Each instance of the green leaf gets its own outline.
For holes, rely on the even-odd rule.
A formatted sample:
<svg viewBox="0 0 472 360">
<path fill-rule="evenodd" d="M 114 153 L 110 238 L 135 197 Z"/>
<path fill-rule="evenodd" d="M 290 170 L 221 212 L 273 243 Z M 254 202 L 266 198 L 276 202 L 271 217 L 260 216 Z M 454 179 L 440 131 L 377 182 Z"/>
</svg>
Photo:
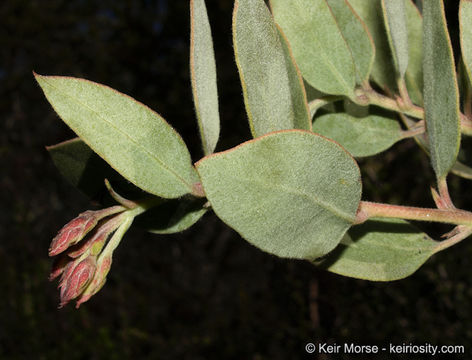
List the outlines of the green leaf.
<svg viewBox="0 0 472 360">
<path fill-rule="evenodd" d="M 213 153 L 219 137 L 220 125 L 218 105 L 218 98 L 216 78 L 216 69 L 214 52 L 210 26 L 204 0 L 191 0 L 190 4 L 191 14 L 191 29 L 190 58 L 191 80 L 195 107 L 204 153 L 206 155 Z"/>
<path fill-rule="evenodd" d="M 346 0 L 326 0 L 329 6 L 342 34 L 348 45 L 351 51 L 356 71 L 356 82 L 361 85 L 364 82 L 368 80 L 375 56 L 374 44 L 366 26 L 348 3 Z"/>
<path fill-rule="evenodd" d="M 317 265 L 331 272 L 350 277 L 374 281 L 391 281 L 404 278 L 414 273 L 427 259 L 433 255 L 435 248 L 438 243 L 405 221 L 397 219 L 379 219 L 351 228 L 337 248 L 325 258 L 320 261 L 316 262 Z"/>
<path fill-rule="evenodd" d="M 58 114 L 83 141 L 124 177 L 145 191 L 166 198 L 176 198 L 193 191 L 193 184 L 198 182 L 198 177 L 192 165 L 188 149 L 180 136 L 163 118 L 141 103 L 106 86 L 82 79 L 63 77 L 43 76 L 35 74 L 36 79 L 43 90 L 47 98 Z"/>
<path fill-rule="evenodd" d="M 295 128 L 308 130 L 312 129 L 305 92 L 301 76 L 296 67 L 285 39 L 274 23 L 270 13 L 263 0 L 236 0 L 233 17 L 233 38 L 236 60 L 241 80 L 246 108 L 252 133 L 254 137 L 260 136 L 272 131 Z"/>
<path fill-rule="evenodd" d="M 394 55 L 394 61 L 400 78 L 404 77 L 408 64 L 408 29 L 406 19 L 405 0 L 382 0 L 382 6 L 385 24 L 388 38 L 392 52 Z"/>
<path fill-rule="evenodd" d="M 423 57 L 422 43 L 423 45 L 422 26 L 423 21 L 420 13 L 418 9 L 411 0 L 406 0 L 405 7 L 407 24 L 408 38 L 408 52 L 409 56 L 408 61 L 408 66 L 406 70 L 405 79 L 409 95 L 413 103 L 423 106 L 423 71 L 422 67 Z"/>
<path fill-rule="evenodd" d="M 467 70 L 468 76 L 470 81 L 472 82 L 472 0 L 461 0 L 460 3 L 459 15 L 460 29 L 460 39 L 463 61 Z"/>
<path fill-rule="evenodd" d="M 135 224 L 147 230 L 152 233 L 163 234 L 170 234 L 184 231 L 193 225 L 209 210 L 203 206 L 207 201 L 206 199 L 191 197 L 183 197 L 183 198 L 164 201 L 162 204 L 150 209 L 135 219 Z"/>
<path fill-rule="evenodd" d="M 392 57 L 389 46 L 382 14 L 381 0 L 348 0 L 355 11 L 366 25 L 374 42 L 375 48 L 375 57 L 371 72 L 371 76 L 374 81 L 381 86 L 392 90 L 396 88 L 394 66 L 392 61 Z"/>
<path fill-rule="evenodd" d="M 424 80 L 424 103 L 427 132 L 430 145 L 432 164 L 438 180 L 444 178 L 456 161 L 460 143 L 460 120 L 458 88 L 452 48 L 448 33 L 442 0 L 430 0 L 423 3 L 423 14 L 424 18 L 423 27 L 423 48 L 424 58 L 423 62 Z"/>
<path fill-rule="evenodd" d="M 370 156 L 386 150 L 396 142 L 402 139 L 402 131 L 398 122 L 392 119 L 373 115 L 361 118 L 357 118 L 344 113 L 335 113 L 323 115 L 315 119 L 313 126 L 313 131 L 329 138 L 337 142 L 354 156 L 357 157 Z"/>
<path fill-rule="evenodd" d="M 135 199 L 143 197 L 145 193 L 141 190 L 130 183 L 112 168 L 101 158 L 96 154 L 79 138 L 75 138 L 49 147 L 47 149 L 54 163 L 60 172 L 70 183 L 92 199 L 104 201 L 103 195 L 108 194 L 104 181 L 106 178 L 121 192 L 125 192 L 127 196 Z"/>
<path fill-rule="evenodd" d="M 281 27 L 286 35 L 291 46 L 297 63 L 305 80 L 318 90 L 330 94 L 345 95 L 353 99 L 356 79 L 355 68 L 351 52 L 331 11 L 326 0 L 271 0 L 270 3 L 275 20 Z"/>
<path fill-rule="evenodd" d="M 367 27 L 375 45 L 375 58 L 371 73 L 371 78 L 379 85 L 392 91 L 396 90 L 395 69 L 388 41 L 382 10 L 381 0 L 348 0 L 351 5 Z M 405 6 L 408 40 L 408 50 L 409 58 L 405 76 L 405 80 L 410 97 L 415 104 L 422 104 L 423 77 L 422 72 L 422 19 L 418 10 L 411 0 L 405 0 Z"/>
<path fill-rule="evenodd" d="M 202 181 L 202 185 L 216 215 L 248 241 L 263 250 L 281 257 L 312 259 L 322 256 L 333 249 L 339 242 L 347 230 L 354 222 L 361 195 L 360 173 L 356 163 L 348 153 L 334 142 L 313 133 L 297 130 L 272 133 L 240 145 L 230 150 L 207 157 L 199 161 L 196 166 Z"/>
</svg>

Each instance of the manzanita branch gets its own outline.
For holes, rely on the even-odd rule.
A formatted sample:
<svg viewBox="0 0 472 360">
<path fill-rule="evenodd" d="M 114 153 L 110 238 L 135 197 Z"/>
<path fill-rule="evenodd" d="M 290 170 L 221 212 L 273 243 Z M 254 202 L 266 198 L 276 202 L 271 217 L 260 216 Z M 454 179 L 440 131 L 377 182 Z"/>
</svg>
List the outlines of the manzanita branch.
<svg viewBox="0 0 472 360">
<path fill-rule="evenodd" d="M 357 212 L 355 224 L 360 224 L 372 218 L 380 217 L 383 218 L 395 218 L 412 220 L 447 223 L 461 225 L 472 225 L 472 212 L 456 209 L 447 209 L 449 210 L 415 207 L 403 206 L 361 201 L 360 205 Z"/>
<path fill-rule="evenodd" d="M 364 87 L 364 88 L 356 90 L 356 94 L 357 98 L 355 100 L 358 104 L 363 106 L 374 105 L 390 110 L 397 112 L 406 114 L 407 115 L 419 119 L 424 119 L 424 110 L 420 107 L 413 104 L 399 104 L 399 101 L 396 100 L 381 94 L 377 92 L 373 89 L 369 87 Z"/>
<path fill-rule="evenodd" d="M 448 209 L 456 209 L 449 194 L 448 186 L 447 183 L 446 178 L 443 178 L 438 181 L 438 188 L 440 197 L 442 202 L 445 206 Z"/>
<path fill-rule="evenodd" d="M 377 92 L 372 88 L 364 86 L 363 88 L 356 90 L 356 97 L 354 100 L 358 105 L 365 106 L 373 105 L 381 107 L 385 109 L 397 112 L 418 119 L 424 119 L 424 109 L 411 103 L 409 104 L 404 102 L 403 98 L 393 99 Z M 465 115 L 461 113 L 460 116 L 460 120 L 461 132 L 466 135 L 472 136 L 472 121 Z"/>
</svg>

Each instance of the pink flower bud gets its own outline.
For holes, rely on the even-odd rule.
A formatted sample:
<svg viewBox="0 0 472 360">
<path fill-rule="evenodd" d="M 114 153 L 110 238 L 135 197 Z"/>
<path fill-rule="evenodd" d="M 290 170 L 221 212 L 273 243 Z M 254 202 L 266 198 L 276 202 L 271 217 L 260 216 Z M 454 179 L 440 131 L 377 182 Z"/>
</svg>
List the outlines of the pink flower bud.
<svg viewBox="0 0 472 360">
<path fill-rule="evenodd" d="M 76 308 L 79 308 L 81 304 L 87 301 L 101 289 L 104 285 L 106 281 L 106 277 L 111 267 L 112 259 L 111 255 L 105 257 L 101 259 L 97 262 L 97 268 L 95 272 L 94 276 L 92 280 L 87 287 L 83 292 L 78 299 L 76 304 Z"/>
<path fill-rule="evenodd" d="M 76 258 L 80 256 L 88 251 L 92 255 L 98 255 L 102 249 L 109 235 L 119 226 L 122 221 L 121 215 L 117 215 L 109 219 L 102 220 L 90 234 L 88 234 L 88 237 L 68 250 L 67 255 L 72 258 Z"/>
<path fill-rule="evenodd" d="M 60 303 L 59 308 L 61 308 L 67 304 L 71 300 L 79 296 L 90 282 L 92 279 L 96 270 L 96 257 L 90 256 L 82 260 L 74 267 L 72 271 L 65 270 L 61 284 L 60 299 Z"/>
<path fill-rule="evenodd" d="M 80 241 L 86 234 L 96 226 L 99 220 L 103 218 L 124 210 L 123 206 L 116 206 L 96 211 L 89 210 L 79 214 L 79 216 L 72 220 L 63 227 L 52 241 L 49 250 L 49 256 L 54 256 L 66 250 L 66 249 Z"/>
</svg>

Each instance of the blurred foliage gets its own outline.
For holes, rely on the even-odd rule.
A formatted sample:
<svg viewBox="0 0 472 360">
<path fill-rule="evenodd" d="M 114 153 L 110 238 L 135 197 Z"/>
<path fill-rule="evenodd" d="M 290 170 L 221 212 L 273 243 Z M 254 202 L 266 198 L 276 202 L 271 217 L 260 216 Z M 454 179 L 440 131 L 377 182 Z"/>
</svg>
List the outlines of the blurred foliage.
<svg viewBox="0 0 472 360">
<path fill-rule="evenodd" d="M 182 134 L 196 161 L 201 157 L 191 95 L 188 65 L 189 1 L 141 0 L 5 0 L 0 3 L 0 164 L 2 171 L 0 185 L 0 359 L 274 359 L 317 358 L 305 354 L 304 346 L 308 341 L 352 342 L 363 344 L 413 343 L 462 344 L 471 352 L 472 289 L 469 264 L 472 248 L 469 240 L 434 257 L 409 279 L 386 284 L 349 279 L 319 271 L 306 262 L 277 259 L 254 248 L 209 213 L 189 231 L 174 236 L 158 236 L 136 229 L 129 232 L 116 253 L 112 270 L 105 288 L 78 311 L 71 306 L 57 311 L 58 295 L 54 284 L 47 281 L 50 264 L 47 254 L 49 242 L 61 226 L 80 212 L 91 207 L 88 199 L 62 180 L 43 147 L 73 137 L 72 133 L 55 115 L 35 83 L 31 73 L 68 75 L 87 78 L 113 87 L 136 98 L 159 112 Z M 360 161 L 364 183 L 364 199 L 421 206 L 433 206 L 428 187 L 435 177 L 425 156 L 410 139 L 400 143 L 379 156 Z M 218 146 L 219 150 L 226 149 L 250 137 L 232 53 L 231 34 L 232 0 L 206 0 L 215 40 L 223 140 Z M 458 207 L 472 209 L 470 182 L 451 176 L 451 194 Z M 447 2 L 455 44 L 457 32 L 457 1 Z M 421 224 L 433 237 L 447 229 Z M 471 143 L 468 139 L 465 146 L 470 150 Z"/>
</svg>

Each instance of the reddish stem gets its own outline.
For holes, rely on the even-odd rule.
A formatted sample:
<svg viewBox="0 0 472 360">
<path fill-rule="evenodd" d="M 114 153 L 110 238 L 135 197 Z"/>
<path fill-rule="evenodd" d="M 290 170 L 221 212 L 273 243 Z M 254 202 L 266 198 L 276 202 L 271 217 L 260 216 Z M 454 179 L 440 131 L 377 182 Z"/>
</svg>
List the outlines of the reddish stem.
<svg viewBox="0 0 472 360">
<path fill-rule="evenodd" d="M 356 224 L 360 224 L 369 219 L 377 217 L 390 218 L 397 218 L 411 220 L 426 221 L 448 223 L 462 225 L 472 225 L 472 213 L 463 210 L 455 209 L 450 209 L 446 210 L 393 205 L 363 201 L 361 201 L 356 217 Z"/>
</svg>

